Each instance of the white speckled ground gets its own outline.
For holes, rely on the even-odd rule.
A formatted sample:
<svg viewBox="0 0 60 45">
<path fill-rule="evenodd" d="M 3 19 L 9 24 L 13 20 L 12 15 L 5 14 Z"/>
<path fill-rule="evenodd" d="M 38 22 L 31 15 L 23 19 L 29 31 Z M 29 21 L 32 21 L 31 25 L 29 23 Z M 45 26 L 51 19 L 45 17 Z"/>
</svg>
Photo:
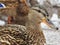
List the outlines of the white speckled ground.
<svg viewBox="0 0 60 45">
<path fill-rule="evenodd" d="M 44 32 L 47 44 L 48 45 L 60 45 L 60 30 L 43 30 L 43 32 Z"/>
<path fill-rule="evenodd" d="M 46 39 L 47 45 L 60 45 L 60 28 L 59 30 L 49 29 L 49 28 L 45 26 L 43 30 L 44 34 Z"/>
</svg>

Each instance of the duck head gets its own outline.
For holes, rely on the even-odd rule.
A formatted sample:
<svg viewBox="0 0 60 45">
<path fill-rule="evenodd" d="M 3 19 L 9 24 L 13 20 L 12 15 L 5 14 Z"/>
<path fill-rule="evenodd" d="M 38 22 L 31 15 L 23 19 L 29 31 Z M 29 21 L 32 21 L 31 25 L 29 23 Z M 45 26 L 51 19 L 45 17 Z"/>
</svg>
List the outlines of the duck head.
<svg viewBox="0 0 60 45">
<path fill-rule="evenodd" d="M 51 23 L 51 21 L 49 20 L 48 16 L 47 16 L 46 15 L 44 16 L 44 14 L 42 12 L 40 12 L 37 9 L 32 9 L 35 10 L 35 12 L 31 11 L 35 14 L 33 14 L 34 18 L 32 18 L 32 15 L 30 19 L 34 19 L 34 20 L 31 21 L 34 21 L 35 20 L 35 24 L 40 24 L 41 22 L 44 22 L 49 27 L 53 29 L 59 29 L 57 27 L 55 27 L 53 23 Z M 35 16 L 35 15 L 37 15 Z M 35 18 L 35 19 L 34 18 Z"/>
</svg>

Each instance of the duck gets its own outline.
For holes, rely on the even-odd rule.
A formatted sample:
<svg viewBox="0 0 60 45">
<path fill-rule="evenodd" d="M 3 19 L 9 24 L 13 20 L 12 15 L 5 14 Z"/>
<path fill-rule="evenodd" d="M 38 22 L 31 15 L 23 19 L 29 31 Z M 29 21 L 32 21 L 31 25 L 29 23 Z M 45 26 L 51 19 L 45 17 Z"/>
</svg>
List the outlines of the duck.
<svg viewBox="0 0 60 45">
<path fill-rule="evenodd" d="M 40 22 L 41 24 L 41 18 L 42 20 L 41 16 L 42 14 L 37 12 L 37 11 L 31 9 L 30 8 L 29 13 L 27 17 L 29 17 L 26 19 L 28 19 L 25 25 L 26 26 L 20 25 L 9 24 L 2 27 L 0 27 L 1 28 L 0 31 L 1 29 L 0 34 L 0 43 L 1 45 L 5 44 L 6 45 L 6 44 L 11 45 L 44 45 L 46 42 L 46 40 L 42 30 L 39 26 Z M 3 31 L 4 33 L 5 34 L 2 33 Z"/>
<path fill-rule="evenodd" d="M 2 2 L 0 3 L 0 22 L 1 23 L 0 26 L 4 26 L 4 25 L 9 24 L 11 23 L 12 20 L 12 16 L 14 16 L 16 14 L 15 8 L 13 4 L 13 7 L 6 6 L 5 3 Z M 3 1 L 6 2 L 6 1 Z M 11 15 L 13 15 L 11 16 Z M 11 9 L 11 10 L 10 10 Z M 7 12 L 8 12 L 8 13 Z"/>
<path fill-rule="evenodd" d="M 46 44 L 46 40 L 42 29 L 42 30 L 40 25 L 43 20 L 44 22 L 46 21 L 47 24 L 46 17 L 45 16 L 43 16 L 43 14 L 31 8 L 27 8 L 29 11 L 28 11 L 27 15 L 20 15 L 18 17 L 23 16 L 22 18 L 24 18 L 24 16 L 26 16 L 26 19 L 27 21 L 23 24 L 21 25 L 20 24 L 16 24 L 16 23 L 15 24 L 6 24 L 5 26 L 0 26 L 0 45 L 45 45 Z M 15 18 L 16 20 L 17 18 Z M 20 0 L 19 0 L 20 1 Z M 22 1 L 22 0 L 21 1 Z M 23 12 L 22 12 L 23 13 Z M 25 12 L 24 13 L 25 13 Z M 17 16 L 16 16 L 17 17 Z M 10 18 L 10 17 L 9 18 Z M 24 21 L 24 20 L 23 21 Z M 25 25 L 24 24 L 25 24 Z"/>
<path fill-rule="evenodd" d="M 28 20 L 25 22 L 25 25 L 20 25 L 20 24 L 7 24 L 7 25 L 5 25 L 6 26 L 0 27 L 1 29 L 0 29 L 1 31 L 0 31 L 0 43 L 1 45 L 5 44 L 5 45 L 8 44 L 8 45 L 43 45 L 46 44 L 46 40 L 43 32 L 40 26 L 40 24 L 42 20 L 45 19 L 45 18 L 42 13 L 40 13 L 35 10 L 33 10 L 32 8 L 27 8 L 28 9 L 28 12 L 27 15 L 21 15 L 21 13 L 23 13 L 24 12 L 24 14 L 26 13 L 23 11 L 23 12 L 20 11 L 20 15 L 18 15 L 19 18 L 21 16 L 22 18 L 24 18 L 24 16 L 26 17 L 26 20 Z M 25 19 L 23 20 L 24 21 Z M 4 31 L 4 34 L 3 34 Z M 19 0 L 20 1 L 20 0 Z M 22 1 L 22 0 L 21 1 Z M 18 13 L 19 14 L 19 13 Z M 17 17 L 17 16 L 16 17 Z M 17 19 L 17 18 L 16 18 Z"/>
<path fill-rule="evenodd" d="M 4 26 L 6 24 L 6 20 L 7 16 L 2 15 L 0 11 L 0 26 Z M 4 8 L 6 8 L 6 6 L 2 3 L 0 3 L 0 10 Z"/>
<path fill-rule="evenodd" d="M 9 14 L 4 11 L 9 9 L 11 9 L 7 7 L 5 8 L 0 8 L 0 12 L 1 10 L 0 15 L 0 24 L 1 22 L 0 26 L 3 26 L 7 24 L 10 24 L 12 20 L 11 16 L 12 17 L 13 16 L 7 15 Z"/>
<path fill-rule="evenodd" d="M 26 3 L 28 3 L 24 0 L 17 0 L 18 4 L 15 11 L 16 13 L 16 15 L 9 16 L 8 19 L 8 23 L 10 24 L 14 24 L 25 25 L 25 24 L 27 20 L 26 20 L 29 10 L 28 11 L 29 8 Z M 12 20 L 12 21 L 11 22 L 11 20 Z"/>
</svg>

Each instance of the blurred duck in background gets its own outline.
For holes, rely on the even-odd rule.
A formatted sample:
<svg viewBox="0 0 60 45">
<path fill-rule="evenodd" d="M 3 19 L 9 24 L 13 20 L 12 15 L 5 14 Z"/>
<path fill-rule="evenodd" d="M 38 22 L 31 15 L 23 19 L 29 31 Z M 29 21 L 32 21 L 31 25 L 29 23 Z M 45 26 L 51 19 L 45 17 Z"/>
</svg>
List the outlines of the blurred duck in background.
<svg viewBox="0 0 60 45">
<path fill-rule="evenodd" d="M 4 16 L 0 14 L 0 26 L 4 26 L 6 24 L 5 20 L 6 22 L 6 16 Z M 5 8 L 7 7 L 2 3 L 0 3 L 0 9 Z"/>
<path fill-rule="evenodd" d="M 7 15 L 7 12 L 6 14 L 4 10 L 8 9 L 6 10 L 10 9 L 7 7 L 2 3 L 0 3 L 0 26 L 4 26 L 4 25 L 12 23 L 9 21 L 13 20 L 11 18 L 11 16 Z"/>
</svg>

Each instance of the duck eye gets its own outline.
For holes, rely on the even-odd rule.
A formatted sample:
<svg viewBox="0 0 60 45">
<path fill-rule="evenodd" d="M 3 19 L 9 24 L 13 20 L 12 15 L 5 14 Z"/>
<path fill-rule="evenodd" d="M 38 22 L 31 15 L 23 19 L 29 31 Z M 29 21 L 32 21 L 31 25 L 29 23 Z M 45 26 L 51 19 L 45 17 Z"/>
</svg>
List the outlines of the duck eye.
<svg viewBox="0 0 60 45">
<path fill-rule="evenodd" d="M 40 12 L 42 11 L 38 10 L 36 11 Z"/>
<path fill-rule="evenodd" d="M 46 16 L 49 17 L 49 15 Z"/>
</svg>

